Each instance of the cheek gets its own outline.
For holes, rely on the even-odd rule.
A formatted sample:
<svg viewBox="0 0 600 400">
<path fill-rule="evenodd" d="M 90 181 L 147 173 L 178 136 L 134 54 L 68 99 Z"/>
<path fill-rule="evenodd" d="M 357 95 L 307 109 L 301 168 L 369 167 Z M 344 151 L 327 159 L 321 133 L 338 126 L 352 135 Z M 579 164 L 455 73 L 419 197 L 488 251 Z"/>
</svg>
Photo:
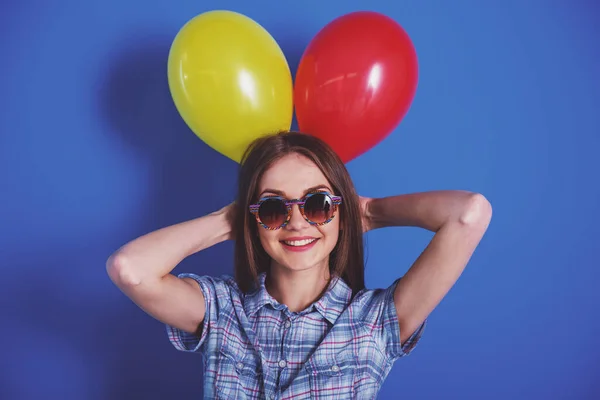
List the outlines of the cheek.
<svg viewBox="0 0 600 400">
<path fill-rule="evenodd" d="M 261 227 L 260 226 L 258 231 L 260 242 L 266 252 L 270 255 L 271 255 L 271 249 L 273 246 L 273 242 L 276 241 L 276 235 L 275 231 L 270 231 L 265 229 Z"/>
<path fill-rule="evenodd" d="M 320 228 L 321 232 L 325 237 L 327 241 L 328 246 L 331 247 L 330 251 L 335 247 L 339 238 L 339 228 L 340 230 L 339 222 L 339 218 Z"/>
</svg>

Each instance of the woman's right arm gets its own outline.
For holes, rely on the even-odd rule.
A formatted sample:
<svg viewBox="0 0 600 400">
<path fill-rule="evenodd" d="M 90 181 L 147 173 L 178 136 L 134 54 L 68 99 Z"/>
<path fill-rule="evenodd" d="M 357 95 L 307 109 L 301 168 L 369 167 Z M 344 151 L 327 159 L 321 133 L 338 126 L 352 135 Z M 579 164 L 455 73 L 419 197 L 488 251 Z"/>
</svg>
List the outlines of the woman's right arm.
<svg viewBox="0 0 600 400">
<path fill-rule="evenodd" d="M 190 333 L 196 333 L 205 316 L 205 304 L 204 297 L 197 282 L 190 278 L 179 279 L 170 272 L 184 259 L 197 252 L 221 242 L 232 238 L 231 221 L 232 203 L 220 210 L 202 217 L 163 228 L 140 237 L 126 244 L 109 257 L 106 264 L 107 272 L 111 279 L 130 299 L 151 316 L 164 323 Z"/>
</svg>

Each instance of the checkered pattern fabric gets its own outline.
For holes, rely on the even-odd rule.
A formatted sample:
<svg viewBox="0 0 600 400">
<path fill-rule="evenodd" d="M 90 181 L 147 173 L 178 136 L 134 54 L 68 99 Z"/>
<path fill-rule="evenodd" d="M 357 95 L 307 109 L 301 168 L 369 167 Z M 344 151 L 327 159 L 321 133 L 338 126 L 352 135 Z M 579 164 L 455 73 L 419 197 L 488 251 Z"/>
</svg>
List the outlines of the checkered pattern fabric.
<svg viewBox="0 0 600 400">
<path fill-rule="evenodd" d="M 409 353 L 419 341 L 426 323 L 422 324 L 405 343 L 401 346 L 399 326 L 393 298 L 393 292 L 398 280 L 386 289 L 362 290 L 353 297 L 351 289 L 340 277 L 334 277 L 321 298 L 301 312 L 293 312 L 270 296 L 265 287 L 265 274 L 260 275 L 258 288 L 244 296 L 231 276 L 216 277 L 181 274 L 179 278 L 188 277 L 197 281 L 205 297 L 206 312 L 199 337 L 167 325 L 168 338 L 177 350 L 201 353 L 204 358 L 204 391 L 206 399 L 279 399 L 283 400 L 318 399 L 328 400 L 341 399 L 374 399 L 395 361 Z"/>
</svg>

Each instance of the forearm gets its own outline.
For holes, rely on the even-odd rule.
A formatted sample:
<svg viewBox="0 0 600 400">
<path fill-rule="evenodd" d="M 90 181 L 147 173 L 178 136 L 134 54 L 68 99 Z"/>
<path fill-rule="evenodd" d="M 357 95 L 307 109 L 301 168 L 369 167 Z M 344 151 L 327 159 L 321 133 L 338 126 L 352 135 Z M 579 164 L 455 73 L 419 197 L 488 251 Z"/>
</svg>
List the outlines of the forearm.
<svg viewBox="0 0 600 400">
<path fill-rule="evenodd" d="M 447 222 L 454 220 L 458 221 L 468 217 L 470 209 L 480 202 L 481 195 L 467 191 L 449 190 L 443 190 L 400 195 L 373 199 L 369 203 L 367 209 L 367 216 L 371 229 L 393 226 L 412 226 L 419 227 L 436 232 Z"/>
<path fill-rule="evenodd" d="M 142 236 L 126 244 L 113 254 L 107 261 L 107 269 L 111 278 L 119 285 L 138 285 L 144 281 L 161 278 L 168 274 L 185 258 L 193 254 L 230 238 L 231 230 L 226 208 L 202 217 L 163 228 Z"/>
</svg>

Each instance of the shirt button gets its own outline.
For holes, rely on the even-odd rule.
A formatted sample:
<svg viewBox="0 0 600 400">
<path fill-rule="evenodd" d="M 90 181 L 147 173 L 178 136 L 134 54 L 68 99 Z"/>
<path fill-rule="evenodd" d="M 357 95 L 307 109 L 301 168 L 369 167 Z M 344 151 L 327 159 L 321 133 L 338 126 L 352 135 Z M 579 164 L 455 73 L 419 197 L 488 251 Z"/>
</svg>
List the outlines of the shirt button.
<svg viewBox="0 0 600 400">
<path fill-rule="evenodd" d="M 339 366 L 335 365 L 334 364 L 331 368 L 332 371 L 334 372 L 338 372 L 340 370 Z"/>
<path fill-rule="evenodd" d="M 278 364 L 280 366 L 278 367 L 284 368 L 288 365 L 287 364 L 285 360 L 280 360 Z"/>
<path fill-rule="evenodd" d="M 275 395 L 270 395 L 269 399 L 270 397 L 270 400 L 274 400 L 275 399 Z"/>
<path fill-rule="evenodd" d="M 290 328 L 291 324 L 291 323 L 290 321 L 286 321 L 285 324 L 285 328 Z"/>
<path fill-rule="evenodd" d="M 244 365 L 243 364 L 242 362 L 238 362 L 237 364 L 237 368 L 240 369 L 242 369 Z"/>
</svg>

